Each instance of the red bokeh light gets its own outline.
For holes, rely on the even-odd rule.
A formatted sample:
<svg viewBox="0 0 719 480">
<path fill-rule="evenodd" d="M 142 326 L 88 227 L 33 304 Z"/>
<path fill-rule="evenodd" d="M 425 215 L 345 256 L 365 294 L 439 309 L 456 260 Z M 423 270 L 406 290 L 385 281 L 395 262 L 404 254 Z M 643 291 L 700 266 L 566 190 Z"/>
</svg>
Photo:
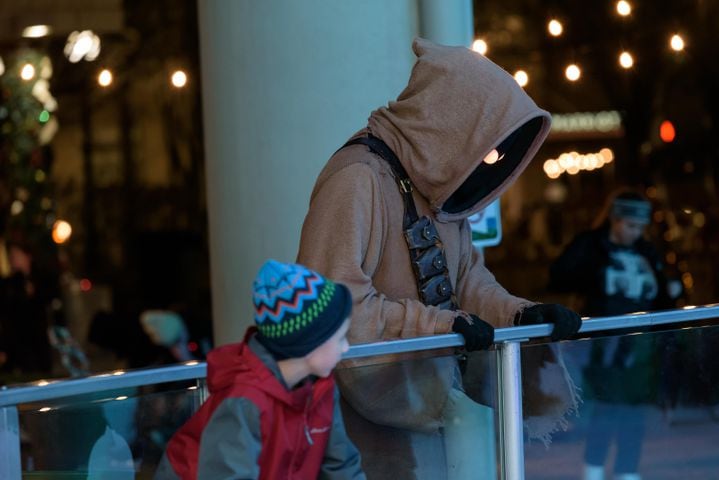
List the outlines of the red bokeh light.
<svg viewBox="0 0 719 480">
<path fill-rule="evenodd" d="M 88 279 L 85 278 L 80 280 L 79 284 L 81 291 L 86 292 L 90 291 L 92 288 L 92 282 Z"/>
<path fill-rule="evenodd" d="M 666 120 L 661 123 L 660 128 L 660 137 L 663 142 L 669 143 L 675 140 L 676 134 L 675 128 L 671 122 Z"/>
</svg>

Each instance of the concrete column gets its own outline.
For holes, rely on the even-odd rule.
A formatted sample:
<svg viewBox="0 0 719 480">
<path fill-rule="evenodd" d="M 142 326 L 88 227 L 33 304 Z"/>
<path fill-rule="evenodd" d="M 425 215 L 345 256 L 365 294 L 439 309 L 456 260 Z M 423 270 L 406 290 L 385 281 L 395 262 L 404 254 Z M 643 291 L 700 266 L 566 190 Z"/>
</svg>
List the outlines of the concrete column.
<svg viewBox="0 0 719 480">
<path fill-rule="evenodd" d="M 251 283 L 260 264 L 268 258 L 293 262 L 297 253 L 300 231 L 315 178 L 328 158 L 353 132 L 365 126 L 370 111 L 396 97 L 404 87 L 414 61 L 410 42 L 418 32 L 417 0 L 310 0 L 294 1 L 272 0 L 198 0 L 207 180 L 214 328 L 216 344 L 239 340 L 246 327 L 252 322 Z"/>
<path fill-rule="evenodd" d="M 472 0 L 419 0 L 418 4 L 420 23 L 420 35 L 425 38 L 434 42 L 446 45 L 462 46 L 470 46 L 473 40 L 474 32 Z"/>
</svg>

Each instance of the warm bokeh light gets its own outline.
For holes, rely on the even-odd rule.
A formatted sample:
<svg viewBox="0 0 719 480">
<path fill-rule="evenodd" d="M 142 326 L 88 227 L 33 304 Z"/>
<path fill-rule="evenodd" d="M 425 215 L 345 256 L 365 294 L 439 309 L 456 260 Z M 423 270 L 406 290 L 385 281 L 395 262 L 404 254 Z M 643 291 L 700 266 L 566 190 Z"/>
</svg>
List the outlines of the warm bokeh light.
<svg viewBox="0 0 719 480">
<path fill-rule="evenodd" d="M 4 62 L 1 56 L 0 59 L 0 77 L 5 71 L 5 67 Z"/>
<path fill-rule="evenodd" d="M 111 71 L 107 69 L 103 69 L 98 75 L 98 84 L 103 87 L 107 87 L 112 84 L 113 80 L 113 75 Z"/>
<path fill-rule="evenodd" d="M 20 73 L 20 76 L 23 80 L 28 81 L 32 80 L 35 76 L 36 70 L 35 72 L 35 68 L 31 63 L 27 63 L 22 66 Z"/>
<path fill-rule="evenodd" d="M 551 35 L 556 37 L 561 35 L 563 32 L 563 27 L 562 23 L 555 19 L 551 19 L 553 20 L 550 20 L 547 27 L 550 34 Z"/>
<path fill-rule="evenodd" d="M 671 122 L 665 119 L 660 125 L 660 137 L 663 142 L 669 143 L 675 140 L 676 134 L 675 128 Z"/>
<path fill-rule="evenodd" d="M 486 54 L 488 50 L 488 46 L 486 42 L 482 39 L 477 39 L 473 42 L 472 46 L 472 50 L 481 54 L 482 55 L 486 55 Z"/>
<path fill-rule="evenodd" d="M 517 82 L 521 87 L 525 87 L 528 83 L 529 81 L 529 77 L 527 73 L 523 70 L 519 70 L 515 72 L 514 77 Z"/>
<path fill-rule="evenodd" d="M 634 61 L 633 57 L 629 52 L 625 51 L 620 54 L 619 58 L 619 62 L 622 67 L 626 69 L 630 68 L 634 65 Z"/>
<path fill-rule="evenodd" d="M 603 158 L 604 163 L 611 163 L 614 159 L 614 155 L 613 151 L 609 148 L 603 148 L 599 151 L 599 155 Z"/>
<path fill-rule="evenodd" d="M 70 237 L 72 233 L 72 228 L 70 224 L 66 221 L 62 220 L 57 220 L 54 224 L 52 230 L 52 237 L 53 241 L 57 244 L 62 244 L 66 242 Z"/>
<path fill-rule="evenodd" d="M 632 8 L 629 2 L 625 0 L 619 0 L 616 5 L 616 9 L 617 13 L 621 16 L 627 16 L 631 14 Z"/>
<path fill-rule="evenodd" d="M 90 30 L 74 31 L 68 36 L 64 50 L 65 55 L 71 63 L 76 63 L 83 59 L 87 61 L 94 61 L 98 56 L 101 49 L 101 42 L 99 36 Z"/>
<path fill-rule="evenodd" d="M 10 211 L 11 215 L 15 216 L 20 214 L 24 209 L 24 203 L 20 200 L 14 200 L 11 205 L 10 207 Z"/>
<path fill-rule="evenodd" d="M 549 159 L 544 162 L 543 169 L 546 175 L 551 179 L 556 179 L 564 173 L 571 175 L 575 175 L 581 171 L 590 171 L 598 169 L 609 163 L 614 159 L 614 155 L 611 149 L 607 148 L 603 148 L 597 153 L 593 153 L 581 154 L 575 151 L 563 153 L 556 159 Z"/>
<path fill-rule="evenodd" d="M 685 45 L 684 39 L 679 35 L 678 34 L 674 34 L 670 39 L 670 48 L 675 51 L 678 52 L 682 51 L 684 49 Z"/>
<path fill-rule="evenodd" d="M 23 38 L 40 38 L 46 36 L 50 33 L 51 29 L 48 25 L 31 25 L 33 26 L 28 26 L 23 29 L 22 34 Z"/>
<path fill-rule="evenodd" d="M 579 67 L 575 64 L 570 64 L 570 65 L 566 67 L 565 74 L 566 78 L 570 81 L 577 81 L 581 76 L 581 71 Z"/>
<path fill-rule="evenodd" d="M 171 78 L 171 82 L 173 86 L 177 88 L 181 88 L 185 86 L 187 82 L 187 76 L 185 72 L 181 70 L 177 70 L 172 74 Z"/>
</svg>

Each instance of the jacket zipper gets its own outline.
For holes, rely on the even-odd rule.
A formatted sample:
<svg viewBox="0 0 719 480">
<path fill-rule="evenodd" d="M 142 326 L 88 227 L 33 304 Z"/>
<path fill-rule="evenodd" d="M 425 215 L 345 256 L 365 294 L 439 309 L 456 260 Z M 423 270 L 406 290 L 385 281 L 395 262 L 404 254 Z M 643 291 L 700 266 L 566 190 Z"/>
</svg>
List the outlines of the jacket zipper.
<svg viewBox="0 0 719 480">
<path fill-rule="evenodd" d="M 311 437 L 308 424 L 308 416 L 309 408 L 311 401 L 311 395 L 307 400 L 304 412 L 304 429 L 305 435 L 310 446 L 312 446 L 314 443 Z"/>
</svg>

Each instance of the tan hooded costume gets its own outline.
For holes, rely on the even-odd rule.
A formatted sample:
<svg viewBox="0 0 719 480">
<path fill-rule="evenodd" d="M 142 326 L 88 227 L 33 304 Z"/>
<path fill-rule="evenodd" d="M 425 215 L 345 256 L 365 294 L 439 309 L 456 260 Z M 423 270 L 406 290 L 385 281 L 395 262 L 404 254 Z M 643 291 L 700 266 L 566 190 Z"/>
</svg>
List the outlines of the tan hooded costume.
<svg viewBox="0 0 719 480">
<path fill-rule="evenodd" d="M 371 113 L 367 128 L 356 136 L 371 134 L 383 140 L 396 154 L 413 183 L 413 197 L 419 215 L 432 218 L 444 247 L 450 279 L 460 310 L 475 314 L 496 327 L 512 326 L 516 313 L 534 303 L 509 294 L 486 268 L 478 251 L 473 248 L 467 217 L 485 208 L 507 188 L 531 161 L 550 130 L 550 115 L 536 106 L 509 74 L 484 57 L 463 47 L 445 47 L 417 38 L 412 47 L 418 58 L 407 86 L 396 101 Z M 332 157 L 317 179 L 302 232 L 298 261 L 349 287 L 354 301 L 349 339 L 352 344 L 449 333 L 457 313 L 421 303 L 403 231 L 404 204 L 390 165 L 360 144 L 341 149 Z M 422 464 L 425 451 L 436 464 L 441 442 L 442 413 L 449 389 L 458 382 L 456 363 L 454 357 L 422 358 L 415 354 L 410 362 L 365 366 L 338 370 L 338 381 L 348 406 L 344 411 L 349 434 L 361 450 L 368 478 L 444 478 L 439 471 L 428 472 Z M 492 165 L 481 163 L 488 153 L 500 146 L 504 157 Z M 554 420 L 536 433 L 541 437 L 557 427 Z M 573 391 L 565 395 L 563 405 L 573 404 Z"/>
</svg>

